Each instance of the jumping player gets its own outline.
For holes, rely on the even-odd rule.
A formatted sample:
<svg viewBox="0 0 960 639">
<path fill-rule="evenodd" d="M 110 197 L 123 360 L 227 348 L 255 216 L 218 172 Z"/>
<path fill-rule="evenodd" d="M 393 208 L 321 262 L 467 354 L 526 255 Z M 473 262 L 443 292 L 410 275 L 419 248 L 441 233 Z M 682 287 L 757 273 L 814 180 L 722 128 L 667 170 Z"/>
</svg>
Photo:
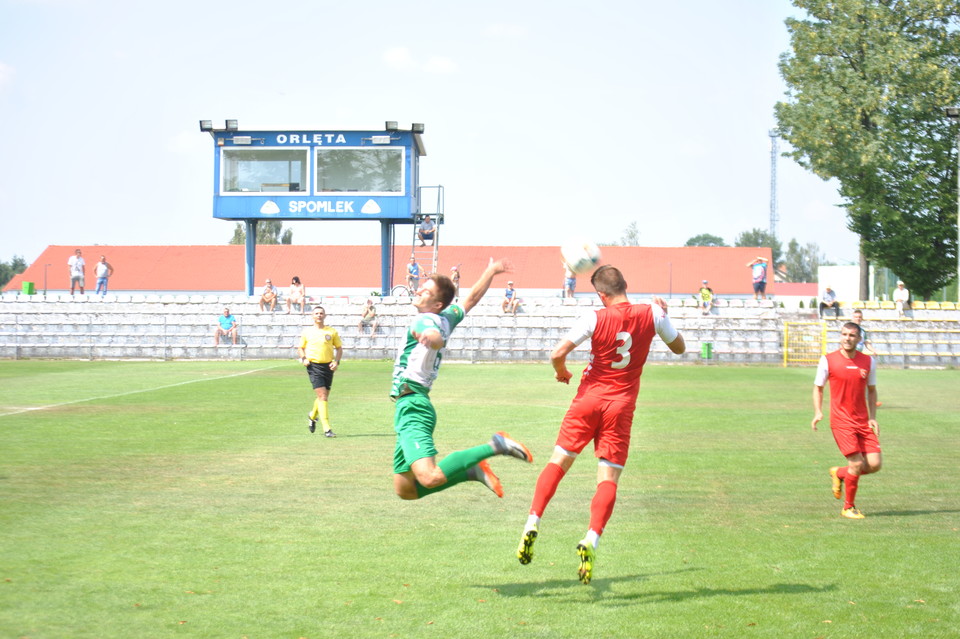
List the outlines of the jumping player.
<svg viewBox="0 0 960 639">
<path fill-rule="evenodd" d="M 830 472 L 833 494 L 836 499 L 844 498 L 841 516 L 851 519 L 864 519 L 864 514 L 854 505 L 860 476 L 880 471 L 882 463 L 879 441 L 879 427 L 876 417 L 877 396 L 875 359 L 856 350 L 861 338 L 860 326 L 850 321 L 842 326 L 840 336 L 840 349 L 821 357 L 814 382 L 813 397 L 814 416 L 811 425 L 813 431 L 817 431 L 817 423 L 823 419 L 822 409 L 824 384 L 829 380 L 831 397 L 830 426 L 836 443 L 848 462 L 847 467 L 831 467 Z"/>
<path fill-rule="evenodd" d="M 532 562 L 534 543 L 539 533 L 539 523 L 560 482 L 579 454 L 592 439 L 598 459 L 597 486 L 590 508 L 590 522 L 586 535 L 577 545 L 580 581 L 586 584 L 591 581 L 596 547 L 614 508 L 618 482 L 626 462 L 641 374 L 654 336 L 658 335 L 674 354 L 685 353 L 685 341 L 666 316 L 666 304 L 661 298 L 653 297 L 654 304 L 632 304 L 627 297 L 627 285 L 620 271 L 606 264 L 595 271 L 590 279 L 604 307 L 581 318 L 553 350 L 551 359 L 557 382 L 568 384 L 572 376 L 566 365 L 567 355 L 587 339 L 591 340 L 590 363 L 583 372 L 578 390 L 562 422 L 553 455 L 539 476 L 528 517 L 517 552 L 521 565 Z"/>
<path fill-rule="evenodd" d="M 394 488 L 397 495 L 404 500 L 415 500 L 446 489 L 468 480 L 481 482 L 499 497 L 503 496 L 502 485 L 485 460 L 493 455 L 508 455 L 530 463 L 533 459 L 528 449 L 502 432 L 495 433 L 488 443 L 451 453 L 438 462 L 433 436 L 437 419 L 429 394 L 432 384 L 437 377 L 445 346 L 452 332 L 465 316 L 483 297 L 495 276 L 509 270 L 509 262 L 492 262 L 473 286 L 462 306 L 451 303 L 457 290 L 450 278 L 439 274 L 429 275 L 410 300 L 419 312 L 412 320 L 395 361 L 391 397 L 395 402 L 394 428 L 396 433 L 396 444 L 394 456 Z"/>
</svg>

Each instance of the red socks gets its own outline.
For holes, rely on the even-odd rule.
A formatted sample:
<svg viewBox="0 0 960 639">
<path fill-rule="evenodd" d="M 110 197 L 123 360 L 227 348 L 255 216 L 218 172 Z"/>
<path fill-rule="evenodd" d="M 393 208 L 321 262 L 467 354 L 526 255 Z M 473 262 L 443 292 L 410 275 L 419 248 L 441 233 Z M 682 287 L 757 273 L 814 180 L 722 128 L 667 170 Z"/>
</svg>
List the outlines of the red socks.
<svg viewBox="0 0 960 639">
<path fill-rule="evenodd" d="M 544 468 L 539 476 L 536 484 L 535 491 L 530 510 L 530 515 L 531 513 L 541 518 L 546 507 L 554 495 L 560 482 L 566 473 L 559 465 L 552 463 L 548 463 Z"/>
<path fill-rule="evenodd" d="M 845 499 L 843 508 L 846 509 L 854 507 L 856 494 L 858 488 L 859 476 L 848 473 L 846 468 L 843 468 L 836 474 L 843 479 L 845 491 Z"/>
<path fill-rule="evenodd" d="M 591 516 L 589 528 L 598 534 L 602 534 L 606 524 L 612 515 L 616 499 L 617 485 L 614 481 L 604 481 L 598 484 L 596 492 L 591 504 Z"/>
</svg>

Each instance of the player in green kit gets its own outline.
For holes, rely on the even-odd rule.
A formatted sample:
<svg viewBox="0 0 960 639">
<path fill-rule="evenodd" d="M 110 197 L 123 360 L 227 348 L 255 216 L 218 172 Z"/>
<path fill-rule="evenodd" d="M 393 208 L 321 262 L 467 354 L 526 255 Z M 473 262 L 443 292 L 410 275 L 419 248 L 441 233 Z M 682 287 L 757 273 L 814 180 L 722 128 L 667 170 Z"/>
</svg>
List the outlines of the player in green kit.
<svg viewBox="0 0 960 639">
<path fill-rule="evenodd" d="M 502 485 L 485 460 L 495 455 L 508 455 L 530 463 L 534 460 L 528 449 L 502 432 L 496 432 L 488 443 L 452 453 L 437 462 L 433 435 L 437 419 L 429 394 L 443 357 L 442 350 L 454 329 L 483 297 L 495 276 L 511 269 L 508 261 L 497 261 L 490 264 L 472 288 L 462 306 L 451 303 L 456 293 L 456 287 L 448 277 L 438 274 L 428 276 L 412 296 L 412 303 L 419 312 L 408 328 L 395 362 L 391 397 L 395 402 L 394 428 L 397 436 L 394 460 L 394 486 L 396 494 L 402 499 L 413 500 L 438 492 L 465 481 L 479 481 L 489 488 L 499 497 L 503 496 Z"/>
</svg>

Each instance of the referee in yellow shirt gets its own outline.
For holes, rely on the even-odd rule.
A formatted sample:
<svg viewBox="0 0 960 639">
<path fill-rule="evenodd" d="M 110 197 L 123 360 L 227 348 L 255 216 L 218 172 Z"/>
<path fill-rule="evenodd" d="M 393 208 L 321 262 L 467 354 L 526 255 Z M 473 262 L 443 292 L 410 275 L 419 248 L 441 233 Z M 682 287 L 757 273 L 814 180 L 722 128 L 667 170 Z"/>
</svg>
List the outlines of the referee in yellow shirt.
<svg viewBox="0 0 960 639">
<path fill-rule="evenodd" d="M 298 347 L 300 362 L 305 365 L 312 385 L 317 395 L 309 415 L 309 432 L 315 432 L 317 418 L 321 421 L 326 437 L 336 437 L 330 426 L 328 415 L 328 398 L 334 373 L 339 365 L 343 353 L 342 345 L 338 332 L 334 328 L 325 326 L 325 310 L 320 306 L 314 306 L 312 313 L 314 324 L 303 331 Z"/>
</svg>

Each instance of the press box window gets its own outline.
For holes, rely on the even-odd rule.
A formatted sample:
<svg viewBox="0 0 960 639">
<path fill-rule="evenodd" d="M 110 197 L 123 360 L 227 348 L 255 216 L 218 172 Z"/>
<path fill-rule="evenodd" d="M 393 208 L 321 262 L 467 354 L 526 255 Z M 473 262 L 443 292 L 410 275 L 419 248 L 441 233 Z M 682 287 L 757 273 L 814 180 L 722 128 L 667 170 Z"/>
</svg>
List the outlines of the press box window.
<svg viewBox="0 0 960 639">
<path fill-rule="evenodd" d="M 307 192 L 307 173 L 308 151 L 304 149 L 223 149 L 221 165 L 223 193 L 300 192 Z"/>
<path fill-rule="evenodd" d="M 316 148 L 316 189 L 318 193 L 333 192 L 359 192 L 371 194 L 389 194 L 402 195 L 404 191 L 404 148 L 368 148 Z"/>
</svg>

